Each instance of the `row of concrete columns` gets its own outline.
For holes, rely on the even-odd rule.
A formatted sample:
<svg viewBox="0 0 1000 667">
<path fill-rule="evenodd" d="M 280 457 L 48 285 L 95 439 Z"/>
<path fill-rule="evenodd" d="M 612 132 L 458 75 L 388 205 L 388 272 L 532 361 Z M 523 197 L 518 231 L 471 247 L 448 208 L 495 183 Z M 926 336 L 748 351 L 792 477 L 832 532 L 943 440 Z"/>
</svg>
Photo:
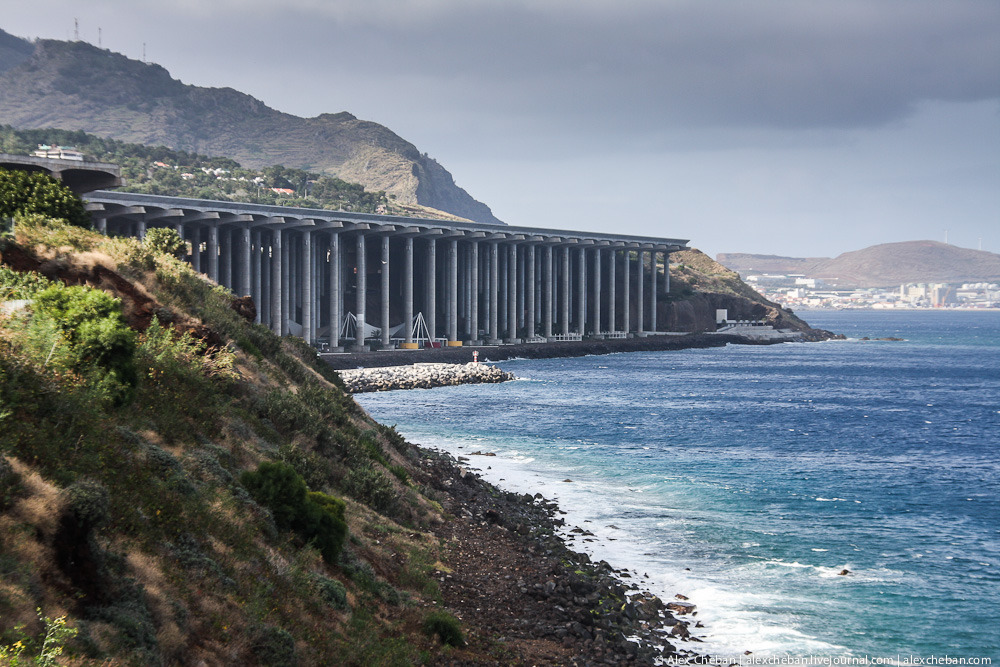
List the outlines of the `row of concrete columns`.
<svg viewBox="0 0 1000 667">
<path fill-rule="evenodd" d="M 506 341 L 567 339 L 591 335 L 599 337 L 658 332 L 657 304 L 669 289 L 669 247 L 623 243 L 598 245 L 563 240 L 526 242 L 507 239 L 469 238 L 461 233 L 383 232 L 367 229 L 315 228 L 308 224 L 253 224 L 241 219 L 228 221 L 211 214 L 210 219 L 192 222 L 190 217 L 173 225 L 190 246 L 189 262 L 196 269 L 240 295 L 251 295 L 258 309 L 257 320 L 281 335 L 293 333 L 313 343 L 341 347 L 341 328 L 348 311 L 357 318 L 353 346 L 361 346 L 372 303 L 378 312 L 370 323 L 381 329 L 375 340 L 382 346 L 391 346 L 391 325 L 406 322 L 396 338 L 408 348 L 416 344 L 410 325 L 418 312 L 423 314 L 429 336 L 454 345 L 463 340 L 495 344 Z M 147 224 L 139 219 L 129 233 L 142 237 Z M 370 295 L 368 281 L 371 276 L 379 282 Z M 378 266 L 368 266 L 376 255 Z"/>
</svg>

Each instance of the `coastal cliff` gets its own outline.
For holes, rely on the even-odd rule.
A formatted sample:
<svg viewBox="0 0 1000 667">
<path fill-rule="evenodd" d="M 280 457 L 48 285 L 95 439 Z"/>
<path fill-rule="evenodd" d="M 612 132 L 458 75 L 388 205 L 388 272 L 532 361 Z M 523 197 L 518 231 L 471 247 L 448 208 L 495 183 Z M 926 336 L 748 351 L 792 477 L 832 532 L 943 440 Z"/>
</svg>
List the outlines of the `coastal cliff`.
<svg viewBox="0 0 1000 667">
<path fill-rule="evenodd" d="M 716 330 L 716 310 L 726 309 L 729 320 L 749 320 L 762 321 L 776 328 L 799 332 L 804 340 L 825 340 L 836 336 L 827 331 L 814 329 L 787 309 L 767 299 L 741 280 L 739 274 L 714 261 L 696 248 L 671 254 L 671 283 L 669 293 L 663 294 L 659 304 L 658 317 L 668 331 L 703 332 Z"/>
</svg>

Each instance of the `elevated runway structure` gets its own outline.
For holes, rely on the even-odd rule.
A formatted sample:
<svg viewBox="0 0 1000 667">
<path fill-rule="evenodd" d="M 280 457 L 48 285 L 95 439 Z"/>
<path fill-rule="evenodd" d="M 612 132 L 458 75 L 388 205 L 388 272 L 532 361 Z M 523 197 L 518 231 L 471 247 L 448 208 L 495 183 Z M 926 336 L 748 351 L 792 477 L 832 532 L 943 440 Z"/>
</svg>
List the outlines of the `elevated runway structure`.
<svg viewBox="0 0 1000 667">
<path fill-rule="evenodd" d="M 46 173 L 70 188 L 75 194 L 79 195 L 96 190 L 123 186 L 119 166 L 114 164 L 90 161 L 4 154 L 0 152 L 0 168 Z"/>
<path fill-rule="evenodd" d="M 669 253 L 686 248 L 685 240 L 497 225 L 103 191 L 93 192 L 85 197 L 97 228 L 103 233 L 143 237 L 150 227 L 173 227 L 189 244 L 191 266 L 239 295 L 251 295 L 258 308 L 258 321 L 280 334 L 296 334 L 322 349 L 415 348 L 427 339 L 434 345 L 490 344 L 646 335 L 657 332 L 657 303 L 669 289 Z M 345 322 L 354 324 L 354 336 Z"/>
</svg>

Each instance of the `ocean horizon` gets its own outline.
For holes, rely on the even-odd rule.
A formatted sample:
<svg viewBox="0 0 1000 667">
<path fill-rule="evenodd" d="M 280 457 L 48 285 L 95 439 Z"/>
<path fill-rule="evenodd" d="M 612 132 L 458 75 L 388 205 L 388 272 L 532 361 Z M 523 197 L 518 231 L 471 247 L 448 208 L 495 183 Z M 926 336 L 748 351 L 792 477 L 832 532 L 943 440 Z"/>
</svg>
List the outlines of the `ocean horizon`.
<svg viewBox="0 0 1000 667">
<path fill-rule="evenodd" d="M 982 659 L 1000 656 L 1000 311 L 810 311 L 804 315 L 811 325 L 847 335 L 846 341 L 627 353 L 569 359 L 514 360 L 498 364 L 520 379 L 500 385 L 477 385 L 359 395 L 355 399 L 380 422 L 395 426 L 411 442 L 452 452 L 501 488 L 557 499 L 566 522 L 564 533 L 574 547 L 632 573 L 629 580 L 667 600 L 681 593 L 699 608 L 694 631 L 705 642 L 676 644 L 715 656 L 847 657 L 885 664 L 917 664 L 931 657 Z M 900 341 L 860 340 L 866 338 L 902 337 Z"/>
</svg>

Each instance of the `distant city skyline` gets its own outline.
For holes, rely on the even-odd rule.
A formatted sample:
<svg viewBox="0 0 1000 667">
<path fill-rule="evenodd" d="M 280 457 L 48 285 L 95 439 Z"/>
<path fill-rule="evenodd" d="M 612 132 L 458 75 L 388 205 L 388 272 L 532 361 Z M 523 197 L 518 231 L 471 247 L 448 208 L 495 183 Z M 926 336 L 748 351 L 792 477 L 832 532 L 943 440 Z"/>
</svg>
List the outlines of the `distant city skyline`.
<svg viewBox="0 0 1000 667">
<path fill-rule="evenodd" d="M 305 116 L 344 111 L 385 125 L 445 166 L 461 186 L 509 224 L 684 238 L 713 257 L 722 251 L 828 258 L 879 243 L 928 239 L 1000 253 L 1000 3 L 991 1 L 825 0 L 742 3 L 710 1 L 489 0 L 473 3 L 450 0 L 290 0 L 281 4 L 256 0 L 159 3 L 97 0 L 84 6 L 64 0 L 7 4 L 0 27 L 20 37 L 67 39 L 80 39 L 160 64 L 187 84 L 239 89 L 284 112 Z"/>
</svg>

